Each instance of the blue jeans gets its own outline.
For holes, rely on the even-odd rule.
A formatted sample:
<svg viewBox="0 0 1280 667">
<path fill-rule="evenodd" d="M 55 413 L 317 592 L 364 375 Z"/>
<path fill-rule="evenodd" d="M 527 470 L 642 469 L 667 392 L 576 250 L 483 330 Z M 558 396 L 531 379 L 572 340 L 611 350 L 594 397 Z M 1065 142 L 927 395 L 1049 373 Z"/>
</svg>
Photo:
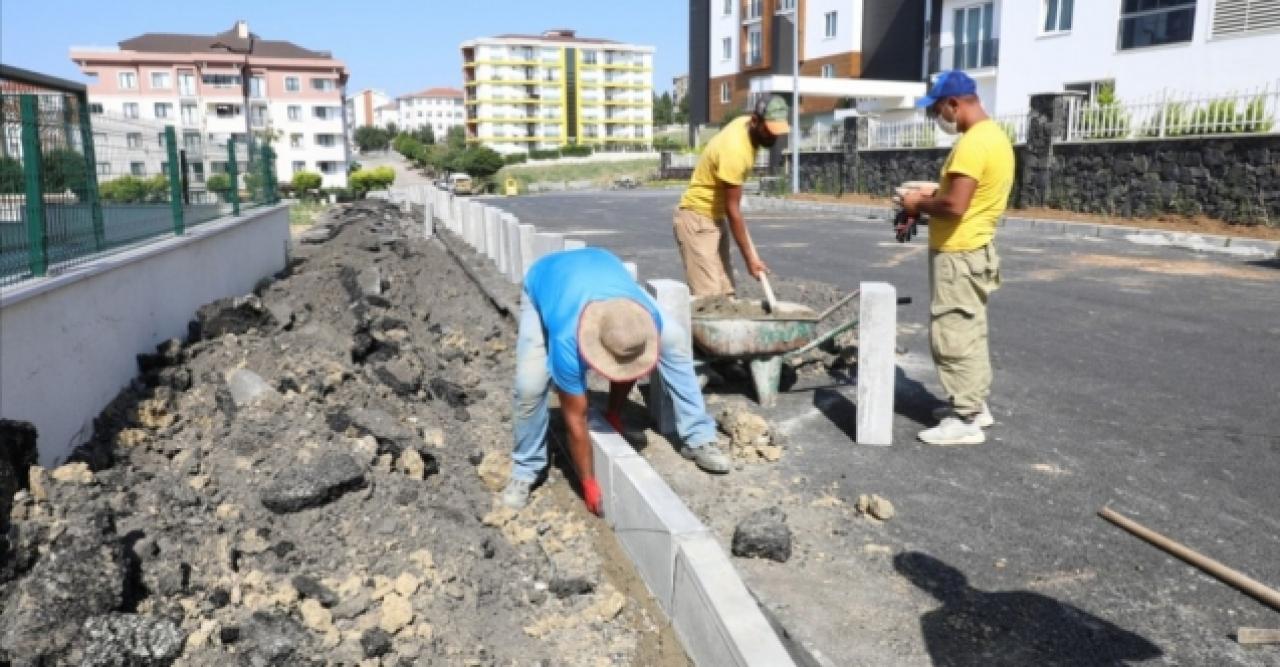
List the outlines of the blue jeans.
<svg viewBox="0 0 1280 667">
<path fill-rule="evenodd" d="M 513 431 L 514 441 L 512 478 L 532 482 L 546 469 L 548 461 L 546 439 L 549 420 L 548 400 L 551 378 L 547 365 L 547 351 L 545 334 L 540 317 L 526 294 L 522 299 L 517 346 L 516 378 L 513 394 Z M 694 370 L 692 357 L 682 348 L 681 341 L 685 335 L 678 324 L 664 320 L 657 368 L 674 409 L 677 432 L 681 440 L 693 449 L 716 441 L 716 426 L 714 420 L 708 415 Z"/>
</svg>

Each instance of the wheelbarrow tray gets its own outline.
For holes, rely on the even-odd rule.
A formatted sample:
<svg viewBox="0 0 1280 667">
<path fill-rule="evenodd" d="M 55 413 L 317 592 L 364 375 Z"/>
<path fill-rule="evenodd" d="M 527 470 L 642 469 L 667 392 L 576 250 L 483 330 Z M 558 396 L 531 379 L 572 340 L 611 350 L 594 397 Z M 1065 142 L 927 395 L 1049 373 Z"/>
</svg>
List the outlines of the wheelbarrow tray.
<svg viewBox="0 0 1280 667">
<path fill-rule="evenodd" d="M 778 302 L 779 311 L 776 317 L 756 316 L 694 315 L 691 322 L 692 336 L 697 347 L 708 356 L 715 358 L 747 358 L 779 355 L 800 348 L 815 338 L 819 317 L 810 309 L 800 304 Z"/>
</svg>

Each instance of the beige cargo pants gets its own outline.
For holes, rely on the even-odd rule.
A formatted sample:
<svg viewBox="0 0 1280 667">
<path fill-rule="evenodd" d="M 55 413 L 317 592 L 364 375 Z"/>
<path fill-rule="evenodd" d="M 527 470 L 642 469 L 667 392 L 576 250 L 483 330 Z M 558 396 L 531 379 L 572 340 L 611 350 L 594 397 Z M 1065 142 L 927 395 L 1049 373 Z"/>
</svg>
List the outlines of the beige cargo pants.
<svg viewBox="0 0 1280 667">
<path fill-rule="evenodd" d="M 993 243 L 979 249 L 962 252 L 930 251 L 931 316 L 930 337 L 932 355 L 939 372 L 941 382 L 957 414 L 966 415 L 977 413 L 990 394 L 992 378 L 988 341 L 987 297 L 1001 285 L 999 259 Z"/>
<path fill-rule="evenodd" d="M 727 220 L 717 221 L 690 210 L 677 208 L 674 214 L 673 225 L 674 234 L 686 274 L 686 281 L 693 297 L 733 295 L 735 290 L 730 253 L 730 237 Z"/>
</svg>

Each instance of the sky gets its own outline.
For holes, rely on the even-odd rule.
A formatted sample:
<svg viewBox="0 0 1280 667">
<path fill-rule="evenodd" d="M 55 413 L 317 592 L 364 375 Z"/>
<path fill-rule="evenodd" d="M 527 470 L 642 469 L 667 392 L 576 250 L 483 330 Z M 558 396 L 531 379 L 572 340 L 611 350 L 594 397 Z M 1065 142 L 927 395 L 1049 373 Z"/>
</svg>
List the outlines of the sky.
<svg viewBox="0 0 1280 667">
<path fill-rule="evenodd" d="M 248 20 L 251 30 L 264 39 L 288 40 L 308 49 L 332 51 L 349 69 L 348 93 L 374 87 L 395 96 L 435 86 L 461 86 L 460 44 L 467 39 L 507 33 L 536 34 L 551 28 L 574 28 L 579 36 L 603 38 L 655 47 L 654 87 L 657 92 L 671 90 L 673 77 L 686 73 L 688 60 L 688 2 L 680 0 L 635 3 L 612 0 L 472 0 L 454 3 L 437 0 L 364 2 L 347 0 L 219 0 L 188 2 L 145 0 L 0 0 L 0 63 L 77 81 L 87 81 L 67 56 L 71 46 L 114 46 L 120 41 L 147 32 L 213 34 L 230 28 L 238 18 Z"/>
</svg>

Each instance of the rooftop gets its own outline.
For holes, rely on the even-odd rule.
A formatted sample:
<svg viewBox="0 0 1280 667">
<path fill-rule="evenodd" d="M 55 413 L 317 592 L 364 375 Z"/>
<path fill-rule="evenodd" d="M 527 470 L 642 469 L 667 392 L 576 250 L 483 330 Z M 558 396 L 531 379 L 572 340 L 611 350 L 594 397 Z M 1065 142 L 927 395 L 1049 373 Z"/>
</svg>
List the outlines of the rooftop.
<svg viewBox="0 0 1280 667">
<path fill-rule="evenodd" d="M 121 41 L 119 45 L 121 50 L 148 53 L 213 53 L 224 54 L 228 52 L 245 53 L 252 49 L 253 56 L 273 58 L 330 59 L 333 55 L 327 51 L 313 51 L 284 40 L 266 40 L 249 31 L 247 22 L 239 21 L 228 30 L 212 35 L 198 35 L 163 33 L 147 33 Z"/>
<path fill-rule="evenodd" d="M 447 87 L 432 87 L 421 91 L 400 96 L 399 99 L 420 98 L 464 98 L 464 91 Z"/>
</svg>

